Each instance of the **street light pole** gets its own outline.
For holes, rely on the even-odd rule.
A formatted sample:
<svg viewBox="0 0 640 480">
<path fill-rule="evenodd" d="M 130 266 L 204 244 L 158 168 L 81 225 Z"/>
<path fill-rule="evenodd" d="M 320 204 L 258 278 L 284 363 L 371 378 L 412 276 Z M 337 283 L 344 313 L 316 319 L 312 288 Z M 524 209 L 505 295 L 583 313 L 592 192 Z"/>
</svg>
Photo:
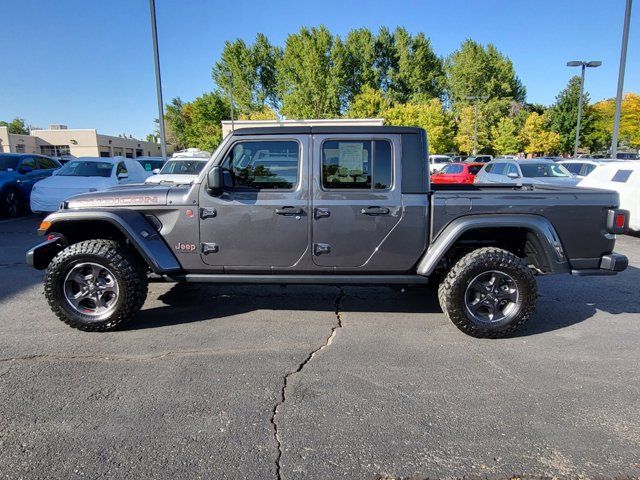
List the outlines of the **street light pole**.
<svg viewBox="0 0 640 480">
<path fill-rule="evenodd" d="M 467 96 L 467 101 L 475 101 L 474 108 L 474 133 L 473 138 L 474 140 L 473 155 L 477 155 L 477 137 L 478 127 L 477 123 L 478 109 L 478 100 L 486 101 L 490 97 L 486 96 Z"/>
<path fill-rule="evenodd" d="M 574 157 L 577 157 L 580 140 L 579 140 L 581 121 L 582 113 L 583 97 L 585 78 L 585 72 L 587 67 L 592 68 L 598 67 L 603 63 L 600 61 L 591 61 L 587 62 L 583 61 L 569 61 L 566 66 L 573 67 L 580 66 L 581 70 L 580 93 L 578 103 L 578 115 L 576 128 L 574 152 Z"/>
<path fill-rule="evenodd" d="M 615 159 L 617 156 L 617 152 L 619 132 L 619 127 L 621 112 L 621 105 L 623 92 L 628 40 L 629 34 L 630 19 L 632 0 L 627 0 L 626 5 L 623 32 L 618 80 L 616 102 L 613 131 L 612 136 L 611 153 L 611 157 Z"/>
<path fill-rule="evenodd" d="M 159 117 L 158 116 L 161 145 L 161 154 L 163 159 L 166 159 L 167 155 L 166 148 L 166 141 L 163 108 L 161 81 L 157 34 L 155 4 L 155 0 L 150 0 L 151 23 L 154 58 L 156 82 L 157 98 Z"/>
<path fill-rule="evenodd" d="M 574 150 L 574 157 L 577 157 L 580 140 L 579 138 L 581 123 L 582 112 L 583 102 L 583 96 L 585 77 L 586 65 L 583 63 L 581 67 L 581 72 L 580 93 L 578 103 L 578 114 L 576 130 Z"/>
</svg>

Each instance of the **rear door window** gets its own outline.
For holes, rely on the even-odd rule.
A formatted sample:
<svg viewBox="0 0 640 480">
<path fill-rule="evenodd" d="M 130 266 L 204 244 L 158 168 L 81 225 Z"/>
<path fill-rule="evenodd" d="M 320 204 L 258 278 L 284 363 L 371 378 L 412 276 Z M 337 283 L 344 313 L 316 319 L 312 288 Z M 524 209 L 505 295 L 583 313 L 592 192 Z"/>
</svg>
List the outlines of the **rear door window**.
<svg viewBox="0 0 640 480">
<path fill-rule="evenodd" d="M 38 162 L 41 169 L 54 169 L 59 168 L 55 161 L 49 158 L 45 157 L 38 157 Z"/>
<path fill-rule="evenodd" d="M 493 174 L 500 175 L 504 175 L 505 173 L 506 164 L 504 163 L 494 163 L 491 172 Z"/>
<path fill-rule="evenodd" d="M 575 175 L 579 175 L 585 164 L 577 163 L 568 163 L 562 165 L 571 173 Z"/>
<path fill-rule="evenodd" d="M 391 188 L 392 182 L 392 148 L 390 142 L 385 140 L 326 140 L 322 146 L 322 179 L 323 187 L 327 189 L 336 189 L 385 190 Z"/>
</svg>

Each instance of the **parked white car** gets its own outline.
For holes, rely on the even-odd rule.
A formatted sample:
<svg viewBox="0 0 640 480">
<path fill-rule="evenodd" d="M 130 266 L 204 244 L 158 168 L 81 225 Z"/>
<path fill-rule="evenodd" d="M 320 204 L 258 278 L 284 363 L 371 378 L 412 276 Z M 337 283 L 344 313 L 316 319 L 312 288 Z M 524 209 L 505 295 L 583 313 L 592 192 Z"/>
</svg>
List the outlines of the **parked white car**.
<svg viewBox="0 0 640 480">
<path fill-rule="evenodd" d="M 556 163 L 561 164 L 575 176 L 581 179 L 587 176 L 600 165 L 605 163 L 614 161 L 613 159 L 577 158 L 575 159 L 562 160 Z"/>
<path fill-rule="evenodd" d="M 441 171 L 444 166 L 448 164 L 452 163 L 452 158 L 447 155 L 442 155 L 434 154 L 429 156 L 429 169 L 431 173 L 435 173 Z"/>
<path fill-rule="evenodd" d="M 104 190 L 115 186 L 136 183 L 143 183 L 150 174 L 134 159 L 119 157 L 110 158 L 94 157 L 80 157 L 68 162 L 52 176 L 38 182 L 33 186 L 30 202 L 31 210 L 35 213 L 46 213 L 57 211 L 61 203 L 72 196 L 83 193 Z"/>
<path fill-rule="evenodd" d="M 620 200 L 620 208 L 630 211 L 630 217 L 629 228 L 635 231 L 640 231 L 640 161 L 627 161 L 613 161 L 604 163 L 598 167 L 578 184 L 579 187 L 612 190 L 618 192 Z"/>
<path fill-rule="evenodd" d="M 575 186 L 579 180 L 575 177 L 565 168 L 552 160 L 546 159 L 537 159 L 514 161 L 516 160 L 500 160 L 496 159 L 484 165 L 475 178 L 474 183 L 478 184 L 495 183 L 518 184 L 547 184 L 561 186 Z"/>
<path fill-rule="evenodd" d="M 172 158 L 166 162 L 158 174 L 150 177 L 145 180 L 145 184 L 173 183 L 178 184 L 190 184 L 195 180 L 208 161 L 208 159 Z"/>
<path fill-rule="evenodd" d="M 211 156 L 210 152 L 201 150 L 197 148 L 190 148 L 175 153 L 164 165 L 157 174 L 147 179 L 144 183 L 151 184 L 167 183 L 184 184 L 190 184 L 195 180 L 200 172 Z"/>
</svg>

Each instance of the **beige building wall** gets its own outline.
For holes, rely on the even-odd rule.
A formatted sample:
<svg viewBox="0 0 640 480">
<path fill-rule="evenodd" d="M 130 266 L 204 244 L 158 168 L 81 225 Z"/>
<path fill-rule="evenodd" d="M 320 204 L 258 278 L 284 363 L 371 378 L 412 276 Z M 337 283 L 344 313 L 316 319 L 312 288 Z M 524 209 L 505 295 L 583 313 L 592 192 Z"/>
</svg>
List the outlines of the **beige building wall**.
<svg viewBox="0 0 640 480">
<path fill-rule="evenodd" d="M 0 127 L 0 151 L 7 153 L 35 153 L 56 156 L 60 155 L 73 157 L 124 156 L 135 158 L 142 156 L 161 156 L 161 148 L 159 144 L 131 138 L 98 134 L 95 129 L 49 129 L 33 130 L 30 135 L 24 135 L 8 134 L 8 127 Z M 168 154 L 172 154 L 172 148 L 168 146 Z"/>
<path fill-rule="evenodd" d="M 0 153 L 10 153 L 11 151 L 10 142 L 10 138 L 8 130 L 8 127 L 4 126 L 0 126 Z"/>
</svg>

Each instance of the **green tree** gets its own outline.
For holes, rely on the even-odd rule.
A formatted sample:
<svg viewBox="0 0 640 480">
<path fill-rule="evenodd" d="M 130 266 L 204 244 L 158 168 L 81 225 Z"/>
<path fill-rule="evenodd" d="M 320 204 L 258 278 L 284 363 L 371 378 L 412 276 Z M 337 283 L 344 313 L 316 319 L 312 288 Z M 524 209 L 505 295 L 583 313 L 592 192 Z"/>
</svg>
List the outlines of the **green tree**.
<svg viewBox="0 0 640 480">
<path fill-rule="evenodd" d="M 390 82 L 388 94 L 391 99 L 397 102 L 418 101 L 442 96 L 444 89 L 444 72 L 442 59 L 437 56 L 433 50 L 429 39 L 422 32 L 414 36 L 403 28 L 397 28 L 393 34 L 395 61 L 390 72 Z"/>
<path fill-rule="evenodd" d="M 0 121 L 0 126 L 8 127 L 8 132 L 11 134 L 20 134 L 29 135 L 29 129 L 26 124 L 24 119 L 17 117 L 10 122 Z"/>
<path fill-rule="evenodd" d="M 461 153 L 472 154 L 474 147 L 474 124 L 476 120 L 475 113 L 475 107 L 470 105 L 464 105 L 459 110 L 457 118 L 457 132 L 453 140 Z M 487 120 L 486 110 L 479 105 L 477 116 L 477 153 L 490 152 L 490 125 Z"/>
<path fill-rule="evenodd" d="M 520 137 L 526 153 L 535 155 L 542 154 L 553 154 L 559 152 L 561 148 L 561 138 L 558 133 L 548 130 L 545 126 L 545 120 L 543 116 L 533 111 L 527 118 L 521 132 Z"/>
<path fill-rule="evenodd" d="M 186 119 L 183 112 L 185 104 L 178 96 L 171 101 L 171 103 L 165 106 L 165 133 L 167 142 L 173 145 L 178 150 L 184 149 L 188 147 L 188 141 L 185 134 L 186 126 Z"/>
<path fill-rule="evenodd" d="M 560 138 L 560 151 L 563 153 L 569 153 L 574 151 L 576 126 L 577 122 L 581 80 L 579 76 L 574 76 L 569 81 L 567 86 L 557 95 L 555 103 L 547 112 L 551 130 L 559 134 Z M 589 96 L 587 92 L 583 93 L 583 113 L 581 121 L 580 138 L 580 143 L 590 134 L 591 128 L 591 120 L 589 104 Z"/>
<path fill-rule="evenodd" d="M 210 92 L 196 98 L 193 102 L 185 103 L 178 98 L 174 99 L 166 108 L 165 121 L 167 126 L 168 142 L 174 144 L 177 149 L 196 147 L 207 150 L 214 150 L 220 142 L 222 137 L 221 121 L 230 118 L 230 106 L 228 100 L 220 92 Z"/>
<path fill-rule="evenodd" d="M 453 102 L 467 102 L 467 96 L 488 96 L 494 99 L 502 98 L 512 99 L 518 102 L 524 102 L 526 91 L 520 80 L 516 75 L 514 67 L 510 59 L 501 53 L 491 44 L 484 47 L 480 44 L 468 39 L 463 42 L 458 50 L 454 52 L 446 59 L 445 64 L 449 96 Z"/>
<path fill-rule="evenodd" d="M 442 102 L 436 98 L 427 101 L 416 103 L 399 104 L 381 113 L 385 119 L 385 123 L 391 125 L 417 126 L 426 129 L 430 151 L 435 153 L 439 152 L 443 153 L 453 150 L 453 120 L 450 114 L 443 109 Z"/>
<path fill-rule="evenodd" d="M 589 147 L 591 151 L 608 150 L 611 144 L 613 128 L 613 121 L 615 110 L 615 99 L 608 99 L 595 103 L 590 110 L 590 117 L 592 121 L 591 131 L 585 137 L 585 142 Z M 627 93 L 623 98 L 621 108 L 621 113 L 619 135 L 620 144 L 635 148 L 640 148 L 640 95 L 633 93 Z"/>
<path fill-rule="evenodd" d="M 366 87 L 373 88 L 377 88 L 379 84 L 379 80 L 378 73 L 375 66 L 376 58 L 376 39 L 369 29 L 364 28 L 352 30 L 348 33 L 345 39 L 340 52 L 336 52 L 336 60 L 339 64 L 339 68 L 345 85 L 345 103 L 350 104 L 359 93 Z"/>
<path fill-rule="evenodd" d="M 381 116 L 383 111 L 389 108 L 390 103 L 385 97 L 381 90 L 365 85 L 360 93 L 355 96 L 346 115 L 348 118 L 369 118 Z"/>
<path fill-rule="evenodd" d="M 282 99 L 281 113 L 291 118 L 323 118 L 340 116 L 342 101 L 346 93 L 340 62 L 335 52 L 343 50 L 342 42 L 334 37 L 325 26 L 309 28 L 302 28 L 298 33 L 288 35 L 282 57 L 277 66 L 278 91 Z"/>
<path fill-rule="evenodd" d="M 254 45 L 247 45 L 243 40 L 239 39 L 232 42 L 226 41 L 223 49 L 220 60 L 215 63 L 212 72 L 212 78 L 220 90 L 228 97 L 233 89 L 234 104 L 241 113 L 248 113 L 260 109 L 265 106 L 277 107 L 279 102 L 276 91 L 276 66 L 277 60 L 281 54 L 280 49 L 271 45 L 267 38 L 264 34 L 258 33 Z"/>
<path fill-rule="evenodd" d="M 153 134 L 147 134 L 145 140 L 148 142 L 156 143 L 156 136 Z"/>
<path fill-rule="evenodd" d="M 514 154 L 520 151 L 520 144 L 517 126 L 514 120 L 509 117 L 502 117 L 497 125 L 491 128 L 492 145 L 495 152 L 499 154 Z"/>
</svg>

